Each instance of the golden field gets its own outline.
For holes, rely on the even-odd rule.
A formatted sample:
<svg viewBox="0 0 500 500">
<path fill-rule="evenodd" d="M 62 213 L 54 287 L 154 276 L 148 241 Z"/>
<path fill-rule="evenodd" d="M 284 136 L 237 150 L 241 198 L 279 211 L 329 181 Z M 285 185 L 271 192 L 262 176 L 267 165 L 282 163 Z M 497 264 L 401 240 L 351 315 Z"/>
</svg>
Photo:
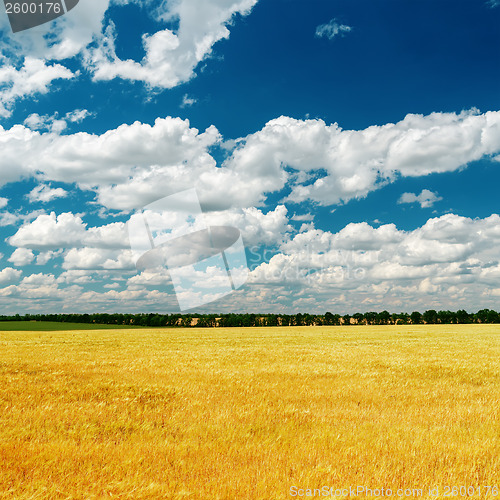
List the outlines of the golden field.
<svg viewBox="0 0 500 500">
<path fill-rule="evenodd" d="M 500 486 L 500 325 L 424 325 L 420 326 L 367 326 L 222 329 L 149 329 L 0 332 L 0 498 L 33 499 L 87 499 L 110 498 L 139 499 L 292 499 L 290 488 L 352 487 L 391 488 L 395 493 L 398 488 L 422 488 L 425 498 L 429 487 L 462 486 Z"/>
</svg>

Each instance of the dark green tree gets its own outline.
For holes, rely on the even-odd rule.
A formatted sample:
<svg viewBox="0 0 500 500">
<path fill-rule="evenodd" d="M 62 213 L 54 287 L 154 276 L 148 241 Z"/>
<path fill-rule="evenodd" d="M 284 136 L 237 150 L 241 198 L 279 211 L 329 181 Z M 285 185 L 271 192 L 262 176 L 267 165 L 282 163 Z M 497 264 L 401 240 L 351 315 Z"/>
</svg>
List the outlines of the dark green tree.
<svg viewBox="0 0 500 500">
<path fill-rule="evenodd" d="M 411 322 L 413 324 L 420 324 L 422 321 L 422 314 L 419 312 L 417 311 L 413 311 L 410 316 Z"/>
<path fill-rule="evenodd" d="M 423 319 L 425 323 L 430 324 L 435 324 L 437 323 L 438 315 L 436 311 L 434 310 L 428 310 L 423 313 Z"/>
</svg>

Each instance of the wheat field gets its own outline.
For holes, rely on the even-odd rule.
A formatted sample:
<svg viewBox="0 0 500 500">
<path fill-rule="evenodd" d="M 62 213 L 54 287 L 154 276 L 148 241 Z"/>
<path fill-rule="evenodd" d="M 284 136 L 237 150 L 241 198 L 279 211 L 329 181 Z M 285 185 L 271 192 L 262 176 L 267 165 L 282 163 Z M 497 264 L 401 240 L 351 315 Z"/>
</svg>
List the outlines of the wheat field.
<svg viewBox="0 0 500 500">
<path fill-rule="evenodd" d="M 469 487 L 469 495 L 494 497 L 500 476 L 500 325 L 424 325 L 420 326 L 368 326 L 223 329 L 148 329 L 0 332 L 0 498 L 33 499 L 250 499 L 321 498 L 346 494 L 348 488 L 390 488 L 395 498 L 398 487 L 428 497 L 428 489 L 437 486 L 442 497 L 447 486 Z"/>
</svg>

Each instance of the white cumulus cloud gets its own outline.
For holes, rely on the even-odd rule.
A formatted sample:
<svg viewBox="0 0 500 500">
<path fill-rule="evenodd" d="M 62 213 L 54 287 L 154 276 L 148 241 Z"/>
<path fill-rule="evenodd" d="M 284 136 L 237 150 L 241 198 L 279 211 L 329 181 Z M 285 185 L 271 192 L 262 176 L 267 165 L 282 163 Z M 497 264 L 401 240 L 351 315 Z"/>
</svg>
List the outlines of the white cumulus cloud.
<svg viewBox="0 0 500 500">
<path fill-rule="evenodd" d="M 406 204 L 419 203 L 422 208 L 429 208 L 433 206 L 437 202 L 443 200 L 438 194 L 427 189 L 423 189 L 421 193 L 418 195 L 414 193 L 406 192 L 402 194 L 398 201 L 399 204 Z"/>
<path fill-rule="evenodd" d="M 3 284 L 11 283 L 18 280 L 20 277 L 23 271 L 9 267 L 6 268 L 2 269 L 0 272 L 0 284 L 5 285 Z"/>
<path fill-rule="evenodd" d="M 297 295 L 303 298 L 341 303 L 344 310 L 394 309 L 400 307 L 407 309 L 410 302 L 415 309 L 433 306 L 437 308 L 450 308 L 493 307 L 495 292 L 500 286 L 500 216 L 495 214 L 483 219 L 473 219 L 452 214 L 430 219 L 422 226 L 412 231 L 401 231 L 393 223 L 375 228 L 366 223 L 349 224 L 337 233 L 312 229 L 299 234 L 281 245 L 280 251 L 267 262 L 259 265 L 250 275 L 249 282 L 260 289 L 272 286 L 277 294 L 282 290 L 295 290 Z M 297 299 L 289 309 L 295 310 L 300 303 Z"/>
<path fill-rule="evenodd" d="M 58 198 L 62 198 L 67 196 L 68 192 L 62 188 L 52 188 L 47 185 L 39 185 L 32 190 L 27 196 L 30 202 L 41 202 L 46 203 Z"/>
<path fill-rule="evenodd" d="M 408 115 L 401 121 L 359 130 L 344 130 L 336 124 L 328 125 L 321 120 L 299 120 L 283 116 L 272 120 L 261 130 L 234 141 L 228 160 L 218 165 L 210 149 L 226 144 L 214 125 L 201 132 L 190 126 L 189 121 L 170 117 L 157 119 L 153 125 L 137 122 L 98 134 L 79 133 L 64 135 L 34 131 L 19 125 L 6 129 L 0 128 L 2 151 L 0 158 L 0 185 L 34 175 L 42 182 L 76 183 L 80 189 L 95 191 L 99 204 L 109 209 L 128 210 L 142 207 L 155 200 L 195 186 L 205 209 L 222 210 L 264 205 L 268 195 L 290 186 L 291 192 L 285 201 L 299 203 L 309 200 L 325 206 L 332 206 L 364 197 L 371 192 L 402 177 L 414 177 L 457 170 L 476 160 L 500 154 L 500 112 L 480 113 L 473 110 L 464 113 L 434 113 L 430 115 Z"/>
<path fill-rule="evenodd" d="M 185 108 L 193 106 L 197 101 L 197 99 L 193 98 L 188 96 L 188 94 L 185 94 L 183 97 L 181 105 L 181 108 Z"/>
<path fill-rule="evenodd" d="M 13 263 L 16 266 L 22 267 L 30 264 L 34 259 L 34 255 L 32 250 L 24 248 L 17 248 L 10 257 L 8 261 Z"/>
<path fill-rule="evenodd" d="M 249 14 L 257 0 L 185 0 L 149 2 L 148 8 L 160 26 L 175 23 L 179 26 L 174 30 L 162 28 L 155 32 L 144 34 L 142 40 L 145 53 L 144 59 L 139 62 L 128 59 L 122 60 L 117 56 L 114 46 L 117 34 L 112 20 L 105 16 L 110 5 L 124 9 L 135 0 L 87 0 L 81 2 L 73 9 L 53 22 L 13 35 L 7 24 L 7 16 L 0 21 L 2 36 L 0 43 L 0 57 L 4 65 L 0 70 L 0 117 L 9 117 L 17 100 L 49 91 L 54 81 L 79 77 L 80 71 L 73 72 L 66 64 L 77 56 L 83 70 L 92 72 L 94 80 L 109 80 L 115 78 L 144 82 L 148 87 L 163 88 L 172 88 L 194 77 L 197 66 L 211 55 L 213 46 L 217 41 L 229 38 L 229 27 L 237 14 L 244 16 Z"/>
<path fill-rule="evenodd" d="M 108 25 L 97 48 L 87 50 L 86 63 L 93 72 L 95 80 L 110 80 L 114 78 L 142 81 L 152 87 L 171 88 L 191 79 L 198 64 L 210 55 L 214 44 L 219 40 L 229 38 L 230 33 L 228 27 L 236 14 L 243 15 L 249 14 L 257 0 L 179 0 L 175 2 L 163 2 L 157 12 L 159 20 L 168 21 L 178 20 L 178 29 L 174 30 L 166 29 L 143 35 L 142 41 L 145 52 L 143 60 L 139 62 L 129 59 L 123 60 L 118 57 L 115 50 L 116 33 L 113 24 Z"/>
<path fill-rule="evenodd" d="M 433 113 L 426 116 L 409 114 L 402 121 L 379 126 L 372 126 L 362 130 L 342 130 L 337 124 L 327 125 L 321 120 L 299 120 L 287 117 L 281 117 L 271 121 L 260 131 L 250 135 L 240 142 L 238 147 L 226 164 L 229 169 L 237 173 L 238 177 L 245 180 L 247 191 L 256 191 L 260 185 L 260 193 L 279 191 L 288 182 L 293 188 L 288 200 L 297 203 L 309 200 L 325 205 L 334 205 L 355 198 L 363 198 L 370 192 L 400 177 L 415 177 L 435 173 L 454 171 L 475 160 L 495 154 L 500 148 L 500 112 L 479 113 L 475 110 L 462 113 Z M 310 176 L 292 175 L 284 170 L 285 166 Z"/>
<path fill-rule="evenodd" d="M 48 92 L 53 81 L 58 80 L 65 80 L 74 78 L 75 74 L 67 68 L 59 64 L 47 64 L 44 60 L 31 57 L 26 57 L 21 68 L 17 69 L 15 66 L 7 64 L 0 68 L 0 117 L 6 117 L 10 116 L 15 101 L 21 98 L 25 98 L 39 93 L 43 94 Z"/>
<path fill-rule="evenodd" d="M 55 212 L 39 215 L 36 219 L 21 226 L 15 234 L 8 239 L 10 245 L 38 250 L 57 250 L 62 248 L 93 247 L 102 248 L 123 249 L 128 248 L 128 234 L 124 223 L 111 223 L 104 226 L 87 228 L 81 217 L 68 212 L 57 215 Z"/>
</svg>

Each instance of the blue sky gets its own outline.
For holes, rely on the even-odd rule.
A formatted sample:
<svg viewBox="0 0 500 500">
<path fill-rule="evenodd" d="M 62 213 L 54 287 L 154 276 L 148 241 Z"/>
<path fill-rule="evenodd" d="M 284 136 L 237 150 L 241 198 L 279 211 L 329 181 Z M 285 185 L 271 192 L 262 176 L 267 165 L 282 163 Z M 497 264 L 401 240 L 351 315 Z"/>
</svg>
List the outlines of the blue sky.
<svg viewBox="0 0 500 500">
<path fill-rule="evenodd" d="M 500 219 L 497 198 L 500 152 L 500 6 L 477 0 L 349 0 L 300 2 L 296 0 L 179 0 L 173 1 L 81 0 L 73 10 L 53 23 L 13 35 L 4 12 L 0 15 L 0 199 L 0 313 L 83 311 L 177 312 L 179 307 L 169 271 L 136 270 L 126 225 L 132 214 L 159 198 L 195 188 L 209 223 L 238 227 L 246 247 L 250 274 L 242 289 L 200 307 L 198 311 L 302 312 L 350 312 L 388 309 L 392 311 L 497 307 L 500 290 Z"/>
</svg>

